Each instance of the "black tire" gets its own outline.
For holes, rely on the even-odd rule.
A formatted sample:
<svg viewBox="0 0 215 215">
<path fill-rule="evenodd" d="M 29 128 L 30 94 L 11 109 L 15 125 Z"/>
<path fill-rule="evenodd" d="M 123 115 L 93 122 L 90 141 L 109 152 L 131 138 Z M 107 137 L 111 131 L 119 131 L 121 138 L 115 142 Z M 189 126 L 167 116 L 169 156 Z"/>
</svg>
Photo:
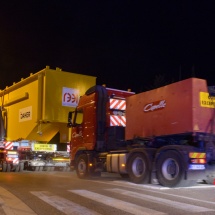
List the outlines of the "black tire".
<svg viewBox="0 0 215 215">
<path fill-rule="evenodd" d="M 19 171 L 22 172 L 23 172 L 24 168 L 24 163 L 20 163 L 19 166 Z"/>
<path fill-rule="evenodd" d="M 30 168 L 30 167 L 27 161 L 24 162 L 23 170 L 29 170 Z"/>
<path fill-rule="evenodd" d="M 34 170 L 35 172 L 36 168 L 35 166 L 31 166 L 30 168 L 33 172 Z"/>
<path fill-rule="evenodd" d="M 3 173 L 3 161 L 0 161 L 1 170 Z"/>
<path fill-rule="evenodd" d="M 157 177 L 158 181 L 162 186 L 169 187 L 181 187 L 193 185 L 195 182 L 196 181 L 187 180 L 183 179 L 185 178 L 185 168 L 183 164 L 183 161 L 181 157 L 178 152 L 172 151 L 168 151 L 162 153 L 157 160 L 156 164 L 157 168 Z"/>
<path fill-rule="evenodd" d="M 11 172 L 11 164 L 7 164 L 7 172 Z"/>
<path fill-rule="evenodd" d="M 80 179 L 84 179 L 88 177 L 89 175 L 88 166 L 88 162 L 87 155 L 83 154 L 79 156 L 76 163 L 76 171 L 77 175 Z"/>
<path fill-rule="evenodd" d="M 19 167 L 19 163 L 15 168 L 15 172 L 19 172 L 20 168 Z"/>
<path fill-rule="evenodd" d="M 147 161 L 147 159 L 145 155 L 141 153 L 136 153 L 132 154 L 128 161 L 128 172 L 130 180 L 134 183 L 138 183 L 136 184 L 143 183 L 149 183 L 150 176 L 149 165 Z"/>
<path fill-rule="evenodd" d="M 3 165 L 2 172 L 6 172 L 7 168 L 7 164 L 5 163 L 3 163 Z"/>
</svg>

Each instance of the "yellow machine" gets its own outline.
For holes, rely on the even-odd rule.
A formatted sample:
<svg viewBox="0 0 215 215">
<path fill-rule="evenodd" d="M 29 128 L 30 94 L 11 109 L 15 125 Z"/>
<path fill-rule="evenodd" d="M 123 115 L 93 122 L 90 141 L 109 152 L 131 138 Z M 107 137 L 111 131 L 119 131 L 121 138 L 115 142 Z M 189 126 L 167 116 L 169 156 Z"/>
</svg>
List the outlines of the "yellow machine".
<svg viewBox="0 0 215 215">
<path fill-rule="evenodd" d="M 96 84 L 96 77 L 62 71 L 61 69 L 57 68 L 54 70 L 46 66 L 46 68 L 34 74 L 32 72 L 30 76 L 0 91 L 1 103 L 2 101 L 1 108 L 4 127 L 6 129 L 5 136 L 6 140 L 12 142 L 20 142 L 24 140 L 31 144 L 40 144 L 42 143 L 57 144 L 57 150 L 66 150 L 66 143 L 68 143 L 70 139 L 69 134 L 69 128 L 67 128 L 67 116 L 69 111 L 74 110 L 78 104 L 80 96 L 84 94 L 87 89 Z M 0 128 L 2 129 L 2 124 Z"/>
</svg>

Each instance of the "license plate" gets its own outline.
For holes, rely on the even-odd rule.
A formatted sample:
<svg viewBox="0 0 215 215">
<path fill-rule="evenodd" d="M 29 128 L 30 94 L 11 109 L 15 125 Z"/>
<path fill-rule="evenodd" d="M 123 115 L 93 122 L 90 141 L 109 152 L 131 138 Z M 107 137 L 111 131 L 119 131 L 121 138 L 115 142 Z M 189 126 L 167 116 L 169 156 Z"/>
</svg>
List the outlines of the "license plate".
<svg viewBox="0 0 215 215">
<path fill-rule="evenodd" d="M 198 165 L 190 164 L 189 167 L 190 170 L 204 170 L 205 169 L 205 165 Z"/>
</svg>

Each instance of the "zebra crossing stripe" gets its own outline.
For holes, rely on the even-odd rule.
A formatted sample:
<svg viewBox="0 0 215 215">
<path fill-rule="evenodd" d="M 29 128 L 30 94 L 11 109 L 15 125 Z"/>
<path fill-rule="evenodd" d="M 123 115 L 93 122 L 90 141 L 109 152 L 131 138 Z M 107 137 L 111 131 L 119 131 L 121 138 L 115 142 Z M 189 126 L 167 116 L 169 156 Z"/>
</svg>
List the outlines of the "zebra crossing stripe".
<svg viewBox="0 0 215 215">
<path fill-rule="evenodd" d="M 140 199 L 145 201 L 149 200 L 147 201 L 163 204 L 167 206 L 168 206 L 179 209 L 184 210 L 188 212 L 197 212 L 195 213 L 201 212 L 205 212 L 214 211 L 214 210 L 207 208 L 193 205 L 185 203 L 183 203 L 166 199 L 161 198 L 148 195 L 142 194 L 135 192 L 125 190 L 117 188 L 112 188 L 114 189 L 106 189 L 106 190 L 119 194 L 127 196 L 134 198 Z"/>
<path fill-rule="evenodd" d="M 134 204 L 120 200 L 110 197 L 106 196 L 96 193 L 86 190 L 70 190 L 68 191 L 79 195 L 85 198 L 87 198 L 100 203 L 104 204 L 108 206 L 113 207 L 132 214 L 151 215 L 164 215 L 167 213 L 164 213 L 154 210 L 144 207 Z"/>
<path fill-rule="evenodd" d="M 9 192 L 5 189 L 1 187 L 0 188 L 0 203 L 1 207 L 3 210 L 5 215 L 36 215 L 36 213 L 29 207 L 23 202 L 18 198 L 11 193 Z"/>
<path fill-rule="evenodd" d="M 61 211 L 67 215 L 75 215 L 73 214 L 80 215 L 102 215 L 94 211 L 89 209 L 66 199 L 59 196 L 53 195 L 52 194 L 52 193 L 45 191 L 31 191 L 31 193 L 37 197 L 55 208 L 60 211 Z"/>
</svg>

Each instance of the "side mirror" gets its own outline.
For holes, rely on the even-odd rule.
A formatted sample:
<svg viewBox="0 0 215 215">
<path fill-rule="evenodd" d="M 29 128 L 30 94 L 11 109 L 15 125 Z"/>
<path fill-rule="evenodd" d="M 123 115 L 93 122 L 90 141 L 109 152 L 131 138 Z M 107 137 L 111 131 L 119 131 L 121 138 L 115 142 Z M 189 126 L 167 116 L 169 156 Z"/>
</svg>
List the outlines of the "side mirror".
<svg viewBox="0 0 215 215">
<path fill-rule="evenodd" d="M 68 120 L 67 127 L 71 128 L 72 126 L 72 116 L 73 112 L 69 112 L 68 115 Z"/>
</svg>

